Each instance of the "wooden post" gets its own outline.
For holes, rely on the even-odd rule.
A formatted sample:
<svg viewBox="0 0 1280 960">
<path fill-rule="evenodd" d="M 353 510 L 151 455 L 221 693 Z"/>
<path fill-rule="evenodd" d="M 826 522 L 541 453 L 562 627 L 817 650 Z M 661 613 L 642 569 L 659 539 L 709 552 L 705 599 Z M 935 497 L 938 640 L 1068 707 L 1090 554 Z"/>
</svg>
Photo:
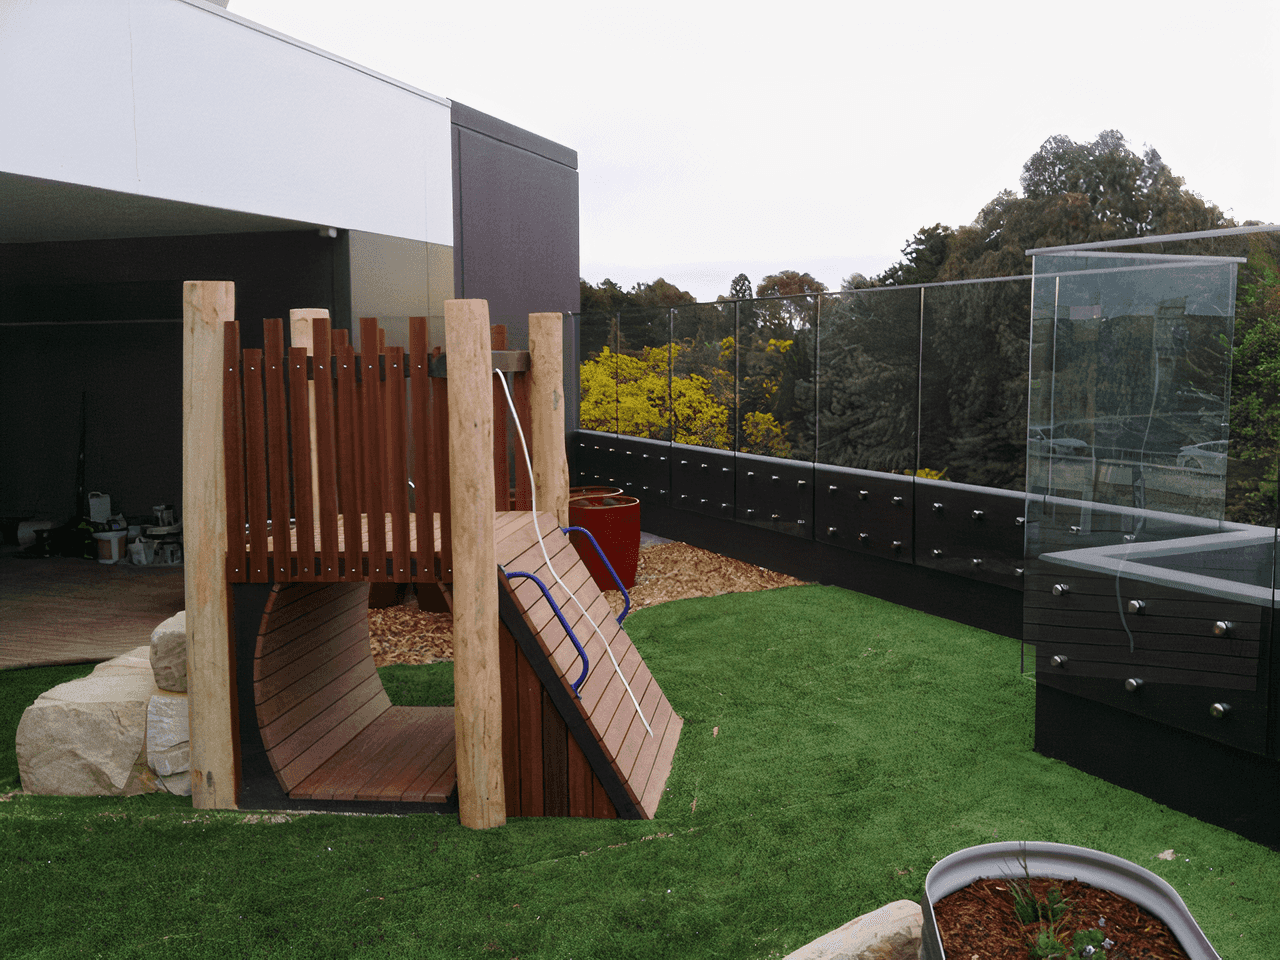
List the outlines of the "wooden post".
<svg viewBox="0 0 1280 960">
<path fill-rule="evenodd" d="M 453 543 L 453 574 L 455 719 L 456 758 L 460 822 L 467 827 L 484 828 L 504 825 L 506 816 L 502 755 L 502 719 L 497 570 L 494 539 L 493 411 L 491 402 L 490 339 L 487 302 L 478 300 L 450 300 L 445 302 L 445 343 L 448 367 L 448 390 L 453 402 L 448 403 L 450 508 Z"/>
<path fill-rule="evenodd" d="M 306 309 L 291 309 L 289 314 L 291 347 L 305 347 L 308 356 L 314 357 L 314 343 L 312 325 L 312 320 L 318 318 L 329 319 L 329 310 L 321 308 L 310 308 Z M 314 529 L 319 530 L 320 500 L 319 471 L 318 457 L 315 382 L 311 381 L 308 387 L 309 397 L 310 423 L 311 477 Z"/>
<path fill-rule="evenodd" d="M 559 313 L 535 313 L 529 315 L 528 332 L 530 355 L 531 458 L 536 495 L 540 508 L 553 512 L 562 526 L 569 524 L 568 509 L 569 478 L 565 445 L 563 381 L 563 316 Z"/>
<path fill-rule="evenodd" d="M 231 607 L 226 568 L 226 482 L 224 468 L 222 373 L 224 323 L 234 319 L 234 284 L 230 282 L 187 282 L 183 290 L 183 471 L 182 506 L 188 669 L 188 693 L 193 807 L 236 809 L 236 735 L 234 665 Z"/>
</svg>

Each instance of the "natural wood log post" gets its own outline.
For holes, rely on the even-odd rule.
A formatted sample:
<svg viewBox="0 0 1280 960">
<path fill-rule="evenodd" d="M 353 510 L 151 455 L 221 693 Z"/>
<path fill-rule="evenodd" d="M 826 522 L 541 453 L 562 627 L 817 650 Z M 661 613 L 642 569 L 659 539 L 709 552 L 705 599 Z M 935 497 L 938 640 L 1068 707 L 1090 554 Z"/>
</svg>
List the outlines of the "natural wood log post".
<svg viewBox="0 0 1280 960">
<path fill-rule="evenodd" d="M 568 509 L 569 477 L 565 445 L 563 379 L 563 316 L 559 313 L 535 313 L 529 315 L 528 330 L 530 361 L 531 453 L 535 491 L 540 508 L 554 513 L 562 527 L 569 524 Z"/>
<path fill-rule="evenodd" d="M 491 402 L 490 339 L 487 301 L 476 300 L 445 301 L 445 343 L 448 367 L 448 390 L 452 400 L 448 405 L 450 504 L 453 544 L 453 574 L 455 718 L 456 758 L 460 821 L 465 827 L 482 828 L 504 825 L 506 817 L 502 753 L 502 718 L 497 571 L 494 540 L 493 408 Z"/>
<path fill-rule="evenodd" d="M 321 308 L 290 309 L 290 338 L 292 347 L 305 347 L 308 356 L 314 357 L 314 344 L 312 320 L 320 318 L 329 320 L 329 310 Z M 319 530 L 320 496 L 316 409 L 316 389 L 314 379 L 308 385 L 310 418 L 311 479 L 314 520 L 314 529 Z"/>
<path fill-rule="evenodd" d="M 224 469 L 222 372 L 224 323 L 234 320 L 234 283 L 187 281 L 183 293 L 183 470 L 182 507 L 188 666 L 188 692 L 193 806 L 200 808 L 235 809 L 237 788 L 234 660 L 230 596 L 226 574 L 226 481 Z"/>
</svg>

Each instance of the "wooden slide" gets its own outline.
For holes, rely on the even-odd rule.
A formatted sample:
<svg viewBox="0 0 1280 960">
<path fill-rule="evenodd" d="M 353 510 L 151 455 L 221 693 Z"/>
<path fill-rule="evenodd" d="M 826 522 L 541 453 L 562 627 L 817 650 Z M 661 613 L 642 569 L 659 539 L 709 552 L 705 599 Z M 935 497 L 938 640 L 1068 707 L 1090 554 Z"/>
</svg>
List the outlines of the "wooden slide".
<svg viewBox="0 0 1280 960">
<path fill-rule="evenodd" d="M 495 521 L 496 556 L 506 574 L 531 573 L 546 586 L 587 654 L 590 669 L 576 696 L 571 686 L 582 674 L 582 659 L 536 582 L 527 577 L 503 577 L 500 598 L 503 699 L 504 763 L 509 815 L 567 815 L 645 819 L 654 817 L 664 790 L 683 723 L 663 693 L 553 515 L 539 513 L 536 529 L 532 513 L 500 513 Z M 601 630 L 597 634 L 583 611 L 556 582 L 536 537 L 539 529 L 553 568 Z"/>
</svg>

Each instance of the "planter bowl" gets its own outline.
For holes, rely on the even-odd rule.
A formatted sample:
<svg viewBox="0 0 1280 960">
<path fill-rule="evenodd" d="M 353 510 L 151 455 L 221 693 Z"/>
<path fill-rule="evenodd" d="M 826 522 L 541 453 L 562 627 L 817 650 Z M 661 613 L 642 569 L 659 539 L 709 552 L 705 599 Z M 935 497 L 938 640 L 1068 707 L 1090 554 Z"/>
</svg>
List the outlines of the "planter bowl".
<svg viewBox="0 0 1280 960">
<path fill-rule="evenodd" d="M 1031 876 L 1066 880 L 1074 879 L 1125 897 L 1163 921 L 1177 938 L 1191 960 L 1221 960 L 1172 886 L 1152 872 L 1131 862 L 1104 852 L 1071 845 L 1042 842 L 1002 842 L 966 848 L 943 858 L 928 873 L 921 903 L 923 918 L 920 960 L 946 960 L 933 909 L 934 903 L 984 877 L 1023 877 L 1025 869 Z"/>
</svg>

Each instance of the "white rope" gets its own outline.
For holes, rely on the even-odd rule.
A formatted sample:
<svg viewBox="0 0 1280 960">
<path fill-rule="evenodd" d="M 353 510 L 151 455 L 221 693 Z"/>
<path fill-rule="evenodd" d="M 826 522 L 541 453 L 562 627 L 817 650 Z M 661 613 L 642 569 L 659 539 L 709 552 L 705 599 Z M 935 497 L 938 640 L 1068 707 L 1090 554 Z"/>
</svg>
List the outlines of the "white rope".
<svg viewBox="0 0 1280 960">
<path fill-rule="evenodd" d="M 628 682 L 622 672 L 620 666 L 600 628 L 572 591 L 565 585 L 552 565 L 538 524 L 535 483 L 529 453 L 523 432 L 505 376 L 496 369 L 494 371 L 502 385 L 510 411 L 518 433 L 530 481 L 531 501 L 533 525 L 544 560 L 556 583 L 563 589 L 579 608 L 591 624 L 595 634 L 599 636 L 612 663 L 616 674 L 623 684 L 649 736 L 653 737 L 653 732 Z"/>
</svg>

